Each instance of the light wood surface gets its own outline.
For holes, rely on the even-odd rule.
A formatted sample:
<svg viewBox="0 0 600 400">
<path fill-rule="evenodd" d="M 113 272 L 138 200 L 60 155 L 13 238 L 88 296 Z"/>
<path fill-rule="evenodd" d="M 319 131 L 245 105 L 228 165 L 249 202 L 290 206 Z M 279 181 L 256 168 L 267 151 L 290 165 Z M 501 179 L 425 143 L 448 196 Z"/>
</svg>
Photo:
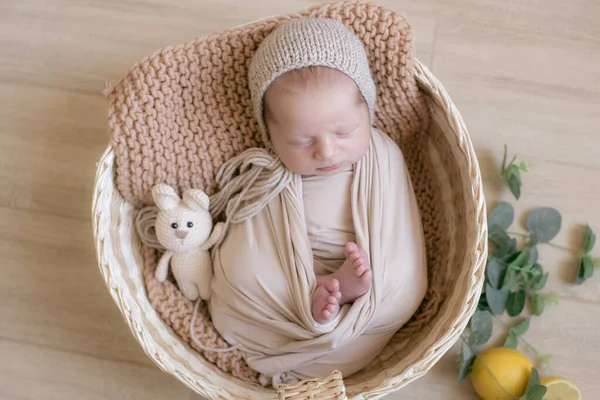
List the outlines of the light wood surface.
<svg viewBox="0 0 600 400">
<path fill-rule="evenodd" d="M 196 36 L 271 15 L 301 10 L 319 1 L 147 0 L 95 0 L 81 1 L 3 0 L 0 4 L 0 247 L 3 261 L 0 297 L 0 399 L 200 399 L 192 391 L 153 365 L 129 333 L 99 276 L 93 247 L 90 211 L 95 165 L 107 143 L 105 101 L 102 95 L 106 82 L 120 78 L 139 59 L 164 46 L 185 42 Z M 406 13 L 416 32 L 417 54 L 447 88 L 466 121 L 485 175 L 491 176 L 499 166 L 503 144 L 522 159 L 536 163 L 536 168 L 524 176 L 523 198 L 516 204 L 519 214 L 541 205 L 556 207 L 563 215 L 563 230 L 554 243 L 578 249 L 583 225 L 587 222 L 600 234 L 600 23 L 600 3 L 596 0 L 403 0 L 381 0 L 384 4 Z M 561 294 L 561 302 L 534 320 L 525 338 L 545 353 L 554 354 L 551 373 L 570 378 L 580 386 L 587 400 L 599 396 L 600 271 L 584 285 L 576 288 L 569 283 L 576 271 L 576 258 L 564 251 L 544 246 L 540 259 L 551 272 L 549 288 Z M 468 381 L 457 383 L 456 348 L 448 353 L 429 374 L 388 399 L 476 399 Z M 502 199 L 516 203 L 502 185 L 490 181 L 485 188 L 490 208 Z M 600 257 L 600 245 L 594 254 Z"/>
</svg>

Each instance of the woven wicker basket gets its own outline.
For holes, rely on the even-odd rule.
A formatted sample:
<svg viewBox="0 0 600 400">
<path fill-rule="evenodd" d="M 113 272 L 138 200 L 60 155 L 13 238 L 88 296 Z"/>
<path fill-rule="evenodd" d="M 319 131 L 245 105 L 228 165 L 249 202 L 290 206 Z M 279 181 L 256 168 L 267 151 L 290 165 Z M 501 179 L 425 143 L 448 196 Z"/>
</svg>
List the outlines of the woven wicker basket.
<svg viewBox="0 0 600 400">
<path fill-rule="evenodd" d="M 476 308 L 484 279 L 484 268 L 487 255 L 487 232 L 486 211 L 479 168 L 467 131 L 458 111 L 439 81 L 416 59 L 410 65 L 410 72 L 418 86 L 418 90 L 428 107 L 428 120 L 425 136 L 402 149 L 414 153 L 407 161 L 413 179 L 424 182 L 429 189 L 418 193 L 427 239 L 431 286 L 425 302 L 411 323 L 401 330 L 370 365 L 362 371 L 344 379 L 336 370 L 326 377 L 271 389 L 233 377 L 204 358 L 167 324 L 150 302 L 144 280 L 144 250 L 134 228 L 134 216 L 141 203 L 129 200 L 116 180 L 119 173 L 117 164 L 118 150 L 113 139 L 98 164 L 92 210 L 95 242 L 100 271 L 113 298 L 135 337 L 148 355 L 160 368 L 176 377 L 196 392 L 209 398 L 238 399 L 346 399 L 377 398 L 391 393 L 424 375 L 456 342 Z M 385 17 L 398 23 L 400 17 L 390 10 L 371 4 L 348 2 L 322 6 L 299 15 L 322 15 L 347 18 L 351 8 L 353 16 L 380 21 Z M 159 68 L 165 52 L 160 52 L 144 61 L 154 68 Z M 246 28 L 239 27 L 226 32 L 229 37 Z M 124 102 L 122 93 L 112 95 Z M 257 30 L 262 21 L 249 26 Z M 147 67 L 137 65 L 133 73 Z M 120 83 L 126 86 L 134 80 Z M 129 126 L 132 130 L 139 120 Z"/>
</svg>

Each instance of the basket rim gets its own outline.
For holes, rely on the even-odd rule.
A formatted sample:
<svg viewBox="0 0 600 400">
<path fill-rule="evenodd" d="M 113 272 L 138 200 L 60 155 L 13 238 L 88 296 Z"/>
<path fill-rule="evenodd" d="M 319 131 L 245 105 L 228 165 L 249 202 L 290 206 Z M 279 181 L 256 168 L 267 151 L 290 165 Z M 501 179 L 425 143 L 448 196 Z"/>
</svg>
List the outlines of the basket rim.
<svg viewBox="0 0 600 400">
<path fill-rule="evenodd" d="M 459 314 L 452 318 L 452 322 L 449 327 L 432 345 L 424 358 L 406 368 L 407 377 L 402 380 L 398 379 L 401 374 L 389 375 L 388 371 L 382 371 L 371 379 L 381 381 L 377 387 L 352 397 L 354 399 L 362 399 L 365 394 L 370 398 L 377 398 L 394 392 L 426 374 L 437 362 L 458 340 L 476 309 L 478 300 L 482 290 L 485 278 L 484 270 L 487 257 L 487 222 L 486 207 L 481 176 L 477 159 L 471 140 L 461 115 L 443 86 L 428 68 L 415 57 L 414 69 L 418 84 L 445 111 L 447 120 L 459 144 L 460 151 L 467 161 L 470 191 L 467 201 L 474 200 L 476 205 L 475 222 L 477 241 L 466 251 L 473 261 L 469 268 L 472 281 Z M 114 150 L 110 142 L 97 165 L 92 204 L 92 222 L 98 267 L 114 301 L 139 344 L 160 369 L 173 375 L 191 389 L 201 394 L 196 385 L 200 384 L 213 396 L 235 399 L 241 398 L 228 389 L 216 386 L 207 381 L 202 374 L 196 373 L 191 377 L 185 367 L 162 349 L 127 302 L 133 298 L 128 287 L 121 282 L 117 282 L 114 275 L 110 273 L 113 267 L 110 262 L 111 244 L 100 233 L 101 226 L 107 223 L 101 214 L 110 213 L 110 201 L 102 201 L 103 189 L 109 185 L 112 199 L 112 192 L 120 196 L 114 184 Z M 262 393 L 243 398 L 254 398 L 268 393 L 275 396 L 276 389 L 263 389 Z M 384 379 L 379 379 L 380 374 L 384 374 Z"/>
</svg>

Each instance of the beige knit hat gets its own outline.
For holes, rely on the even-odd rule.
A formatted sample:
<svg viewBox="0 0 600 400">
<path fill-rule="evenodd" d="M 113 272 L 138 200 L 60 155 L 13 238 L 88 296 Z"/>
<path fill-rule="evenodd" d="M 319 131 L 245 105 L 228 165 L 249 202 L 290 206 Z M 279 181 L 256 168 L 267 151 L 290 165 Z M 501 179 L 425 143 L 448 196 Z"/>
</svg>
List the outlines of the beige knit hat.
<svg viewBox="0 0 600 400">
<path fill-rule="evenodd" d="M 367 55 L 361 41 L 347 28 L 340 22 L 331 19 L 321 18 L 299 18 L 285 22 L 268 35 L 259 46 L 251 61 L 248 74 L 249 85 L 255 114 L 263 141 L 266 147 L 270 147 L 270 142 L 263 116 L 263 97 L 268 87 L 276 78 L 289 71 L 306 67 L 317 66 L 323 66 L 333 68 L 342 72 L 351 78 L 356 83 L 366 102 L 372 119 L 374 114 L 376 91 L 375 84 L 371 75 Z"/>
</svg>

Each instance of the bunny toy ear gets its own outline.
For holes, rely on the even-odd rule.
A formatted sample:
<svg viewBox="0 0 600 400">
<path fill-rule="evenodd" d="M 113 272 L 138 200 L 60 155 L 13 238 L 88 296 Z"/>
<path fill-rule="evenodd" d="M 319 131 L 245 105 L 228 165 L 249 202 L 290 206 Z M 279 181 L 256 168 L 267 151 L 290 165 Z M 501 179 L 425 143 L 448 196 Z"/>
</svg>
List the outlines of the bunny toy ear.
<svg viewBox="0 0 600 400">
<path fill-rule="evenodd" d="M 184 192 L 183 198 L 183 202 L 191 209 L 196 211 L 209 210 L 210 201 L 208 195 L 204 191 L 197 189 L 189 189 Z"/>
<path fill-rule="evenodd" d="M 171 210 L 179 206 L 181 200 L 175 190 L 170 186 L 166 184 L 158 184 L 153 187 L 152 192 L 153 198 L 156 204 L 160 210 L 165 211 Z"/>
</svg>

